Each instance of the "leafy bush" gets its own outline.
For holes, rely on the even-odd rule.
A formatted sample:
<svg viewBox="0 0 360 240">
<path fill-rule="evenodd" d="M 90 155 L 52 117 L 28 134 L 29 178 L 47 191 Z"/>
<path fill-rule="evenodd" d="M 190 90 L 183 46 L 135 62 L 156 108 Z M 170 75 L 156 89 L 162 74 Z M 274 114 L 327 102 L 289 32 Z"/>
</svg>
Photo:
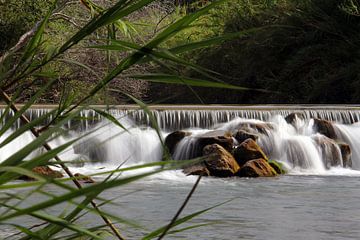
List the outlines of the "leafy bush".
<svg viewBox="0 0 360 240">
<path fill-rule="evenodd" d="M 359 11 L 360 1 L 336 0 L 312 0 L 302 1 L 290 0 L 276 1 L 254 0 L 249 1 L 239 0 L 230 2 L 225 8 L 213 14 L 213 19 L 224 19 L 224 33 L 243 32 L 243 35 L 232 41 L 228 41 L 217 47 L 210 49 L 198 56 L 198 64 L 223 74 L 218 77 L 226 82 L 259 90 L 264 89 L 273 93 L 263 93 L 259 91 L 251 91 L 239 93 L 222 90 L 215 96 L 211 91 L 196 89 L 200 97 L 207 103 L 355 103 L 359 102 L 360 71 L 358 67 L 360 62 L 359 40 L 360 36 L 360 18 Z M 194 102 L 198 100 L 189 95 L 185 89 L 181 93 L 182 98 L 177 98 L 172 102 Z"/>
<path fill-rule="evenodd" d="M 33 27 L 36 22 L 42 19 L 42 18 L 49 9 L 53 1 L 33 0 L 1 0 L 0 3 L 0 53 L 9 48 L 13 46 L 18 40 L 20 36 Z"/>
</svg>

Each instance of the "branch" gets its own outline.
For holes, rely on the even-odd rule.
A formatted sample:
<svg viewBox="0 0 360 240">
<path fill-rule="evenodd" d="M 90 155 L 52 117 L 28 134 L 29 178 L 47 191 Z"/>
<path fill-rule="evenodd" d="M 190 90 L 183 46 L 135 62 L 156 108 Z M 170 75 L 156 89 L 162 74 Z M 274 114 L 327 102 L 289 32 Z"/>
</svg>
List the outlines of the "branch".
<svg viewBox="0 0 360 240">
<path fill-rule="evenodd" d="M 72 24 L 76 27 L 80 29 L 81 27 L 81 26 L 77 24 L 74 20 L 75 19 L 65 14 L 61 13 L 54 13 L 51 18 L 51 20 L 62 19 L 67 21 Z"/>
<path fill-rule="evenodd" d="M 2 65 L 7 57 L 11 54 L 18 51 L 19 50 L 26 45 L 28 41 L 35 33 L 40 25 L 42 21 L 38 21 L 32 29 L 22 35 L 16 45 L 3 54 L 0 58 L 0 65 Z"/>
</svg>

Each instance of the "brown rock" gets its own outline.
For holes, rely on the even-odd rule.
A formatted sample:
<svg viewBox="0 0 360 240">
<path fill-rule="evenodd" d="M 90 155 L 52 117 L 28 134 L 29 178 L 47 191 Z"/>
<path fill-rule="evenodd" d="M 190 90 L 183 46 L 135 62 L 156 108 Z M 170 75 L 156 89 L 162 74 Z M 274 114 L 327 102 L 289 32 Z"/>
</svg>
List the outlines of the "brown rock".
<svg viewBox="0 0 360 240">
<path fill-rule="evenodd" d="M 322 135 L 318 135 L 313 138 L 320 148 L 321 150 L 323 160 L 326 167 L 329 168 L 333 166 L 341 166 L 341 160 L 342 158 L 339 146 L 338 145 L 335 141 L 327 137 Z"/>
<path fill-rule="evenodd" d="M 251 139 L 255 141 L 257 140 L 259 136 L 255 134 L 250 133 L 244 130 L 238 130 L 234 135 L 234 137 L 238 142 L 240 144 L 243 142 L 248 139 Z"/>
<path fill-rule="evenodd" d="M 168 149 L 170 154 L 173 154 L 175 150 L 176 145 L 185 137 L 191 135 L 191 133 L 183 131 L 176 131 L 168 135 L 165 139 L 165 145 L 166 145 Z"/>
<path fill-rule="evenodd" d="M 183 169 L 184 174 L 189 175 L 197 175 L 206 176 L 210 176 L 210 172 L 209 171 L 205 165 L 206 164 L 200 163 L 202 164 L 197 164 L 187 167 Z"/>
<path fill-rule="evenodd" d="M 249 128 L 255 130 L 259 133 L 263 134 L 267 134 L 268 132 L 269 131 L 274 129 L 273 125 L 270 123 L 258 123 L 248 122 L 246 123 L 240 123 L 237 127 L 237 129 L 241 130 L 245 130 Z"/>
<path fill-rule="evenodd" d="M 331 122 L 326 120 L 318 119 L 315 118 L 314 121 L 314 127 L 315 131 L 319 132 L 319 133 L 328 137 L 328 138 L 335 139 L 337 138 L 335 130 Z"/>
<path fill-rule="evenodd" d="M 340 148 L 341 153 L 343 161 L 343 166 L 346 167 L 352 167 L 352 163 L 351 156 L 352 154 L 351 149 L 349 145 L 345 143 L 338 143 L 338 144 Z"/>
<path fill-rule="evenodd" d="M 211 176 L 223 177 L 227 177 L 234 176 L 234 175 L 240 168 L 238 164 L 232 155 L 221 146 L 217 144 L 207 145 L 203 150 L 203 152 L 205 159 L 204 163 L 207 168 L 209 171 Z"/>
<path fill-rule="evenodd" d="M 240 166 L 244 165 L 247 161 L 261 158 L 266 160 L 267 162 L 268 158 L 267 157 L 262 150 L 255 141 L 251 139 L 247 139 L 242 143 L 234 150 L 234 154 L 233 154 L 236 160 Z"/>
<path fill-rule="evenodd" d="M 59 171 L 54 170 L 52 169 L 48 166 L 39 166 L 33 168 L 32 171 L 33 172 L 40 175 L 44 177 L 51 178 L 62 178 L 63 176 L 63 174 Z M 24 176 L 20 176 L 18 179 L 26 181 L 32 181 L 36 180 L 36 179 L 29 176 L 23 175 Z"/>
<path fill-rule="evenodd" d="M 80 182 L 85 183 L 95 183 L 95 181 L 89 176 L 84 175 L 79 173 L 75 173 L 74 175 L 75 179 L 76 179 Z"/>
<path fill-rule="evenodd" d="M 277 176 L 276 172 L 275 171 L 266 160 L 262 159 L 257 159 L 249 161 L 244 165 L 244 167 L 243 165 L 237 175 L 241 177 L 272 177 Z"/>
<path fill-rule="evenodd" d="M 231 152 L 233 148 L 234 141 L 231 134 L 229 132 L 221 130 L 215 130 L 217 131 L 212 131 L 199 136 L 198 137 L 196 144 L 197 144 L 197 154 L 193 157 L 197 157 L 202 156 L 204 147 L 208 145 L 217 144 L 221 146 L 227 150 L 227 151 Z"/>
</svg>

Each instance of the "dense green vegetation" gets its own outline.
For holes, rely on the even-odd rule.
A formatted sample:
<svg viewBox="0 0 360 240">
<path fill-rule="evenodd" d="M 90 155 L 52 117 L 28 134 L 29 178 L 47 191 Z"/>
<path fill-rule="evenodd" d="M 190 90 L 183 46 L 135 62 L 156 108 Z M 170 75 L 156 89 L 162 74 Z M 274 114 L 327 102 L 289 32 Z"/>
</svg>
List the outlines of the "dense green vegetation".
<svg viewBox="0 0 360 240">
<path fill-rule="evenodd" d="M 207 88 L 196 88 L 189 91 L 189 87 L 174 85 L 165 86 L 125 77 L 113 81 L 106 92 L 98 93 L 91 103 L 123 103 L 128 101 L 118 94 L 119 89 L 149 102 L 188 103 L 353 103 L 359 102 L 359 80 L 360 0 L 308 0 L 304 1 L 292 0 L 235 0 L 216 8 L 193 24 L 191 28 L 185 30 L 186 34 L 178 35 L 162 43 L 162 47 L 169 47 L 224 34 L 239 33 L 235 40 L 225 41 L 220 46 L 193 51 L 182 56 L 188 60 L 220 74 L 215 76 L 221 81 L 258 90 L 263 89 L 272 92 L 251 91 L 243 92 L 224 90 L 219 91 L 215 94 Z M 129 39 L 138 44 L 144 42 L 161 29 L 190 11 L 209 1 L 159 1 L 127 17 L 115 31 L 116 39 Z M 0 34 L 2 51 L 15 44 L 20 35 L 30 28 L 49 7 L 50 2 L 37 1 L 11 1 L 2 4 Z M 55 43 L 59 43 L 85 23 L 87 18 L 100 13 L 98 7 L 103 8 L 111 5 L 111 1 L 96 1 L 96 8 L 76 1 L 60 10 L 50 21 L 50 27 L 47 33 L 48 40 L 44 45 L 48 47 Z M 76 60 L 92 68 L 100 76 L 106 73 L 107 69 L 117 61 L 125 53 L 107 55 L 103 50 L 81 48 L 67 53 L 66 59 Z M 62 68 L 61 83 L 68 86 L 75 98 L 80 98 L 88 88 L 94 85 L 96 81 L 95 75 L 74 64 L 68 64 L 67 70 Z M 206 78 L 206 74 L 195 72 L 183 67 L 174 65 L 170 66 L 163 62 L 162 71 L 174 72 L 199 78 Z M 55 85 L 53 94 L 49 94 L 43 98 L 43 102 L 56 103 L 60 98 L 60 85 Z M 107 38 L 108 31 L 104 29 L 89 37 L 86 41 L 98 42 Z M 150 63 L 131 71 L 132 74 L 156 71 L 154 64 Z M 33 94 L 33 89 L 28 89 L 19 101 L 23 101 Z M 53 64 L 54 70 L 59 70 L 57 64 Z"/>
<path fill-rule="evenodd" d="M 275 92 L 270 94 L 257 91 L 240 92 L 224 90 L 215 92 L 207 89 L 196 89 L 199 96 L 207 103 L 336 103 L 359 103 L 360 71 L 360 1 L 336 0 L 317 0 L 297 1 L 293 0 L 279 1 L 263 1 L 259 0 L 247 1 L 237 0 L 230 3 L 220 11 L 215 11 L 210 18 L 215 23 L 224 18 L 224 33 L 243 31 L 247 34 L 232 41 L 228 41 L 217 47 L 208 49 L 198 55 L 197 62 L 201 65 L 224 75 L 219 78 L 229 83 L 256 89 L 265 89 Z M 175 98 L 174 102 L 183 102 L 190 103 L 199 101 L 184 88 L 176 89 L 181 98 Z"/>
</svg>

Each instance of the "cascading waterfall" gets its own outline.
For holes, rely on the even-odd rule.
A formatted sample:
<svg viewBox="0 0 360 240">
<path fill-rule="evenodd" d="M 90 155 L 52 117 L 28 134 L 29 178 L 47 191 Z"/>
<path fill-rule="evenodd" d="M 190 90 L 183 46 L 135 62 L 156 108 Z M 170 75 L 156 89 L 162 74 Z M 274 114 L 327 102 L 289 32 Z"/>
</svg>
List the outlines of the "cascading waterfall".
<svg viewBox="0 0 360 240">
<path fill-rule="evenodd" d="M 168 110 L 162 109 L 153 111 L 163 138 L 172 131 L 185 129 L 193 134 L 187 136 L 178 143 L 173 155 L 173 159 L 185 159 L 195 157 L 197 150 L 197 138 L 205 133 L 216 130 L 226 131 L 232 133 L 240 126 L 246 126 L 259 136 L 258 144 L 270 158 L 283 162 L 290 169 L 297 172 L 306 171 L 316 174 L 321 174 L 334 167 L 346 167 L 341 150 L 336 142 L 343 142 L 349 144 L 351 151 L 351 168 L 360 171 L 360 122 L 360 109 L 346 107 L 328 108 L 295 108 L 286 106 L 285 109 L 268 107 L 256 107 L 240 109 L 194 109 L 184 110 L 178 109 Z M 114 109 L 109 111 L 126 127 L 127 131 L 104 119 L 94 111 L 88 110 L 81 112 L 81 117 L 86 120 L 69 122 L 63 127 L 69 131 L 67 135 L 54 139 L 49 143 L 53 147 L 60 145 L 83 134 L 88 134 L 84 138 L 63 152 L 60 156 L 64 161 L 74 161 L 75 166 L 117 166 L 123 163 L 132 164 L 158 161 L 162 160 L 162 146 L 156 131 L 149 127 L 150 121 L 146 113 L 132 109 L 122 110 Z M 0 149 L 0 161 L 3 161 L 35 138 L 27 132 L 10 143 Z M 314 125 L 314 118 L 332 121 L 336 131 L 337 139 L 331 140 L 315 130 Z M 34 119 L 48 112 L 48 109 L 31 109 L 26 114 L 30 119 Z M 287 115 L 298 112 L 302 114 L 304 118 L 295 118 L 291 124 L 284 119 Z M 0 139 L 1 142 L 12 132 L 8 130 Z M 31 158 L 43 150 L 39 150 L 26 158 Z M 22 124 L 18 121 L 13 129 L 17 128 Z M 14 113 L 10 112 L 2 124 Z M 261 128 L 253 127 L 262 125 L 269 127 Z M 0 114 L 4 115 L 4 110 L 0 108 Z"/>
</svg>

